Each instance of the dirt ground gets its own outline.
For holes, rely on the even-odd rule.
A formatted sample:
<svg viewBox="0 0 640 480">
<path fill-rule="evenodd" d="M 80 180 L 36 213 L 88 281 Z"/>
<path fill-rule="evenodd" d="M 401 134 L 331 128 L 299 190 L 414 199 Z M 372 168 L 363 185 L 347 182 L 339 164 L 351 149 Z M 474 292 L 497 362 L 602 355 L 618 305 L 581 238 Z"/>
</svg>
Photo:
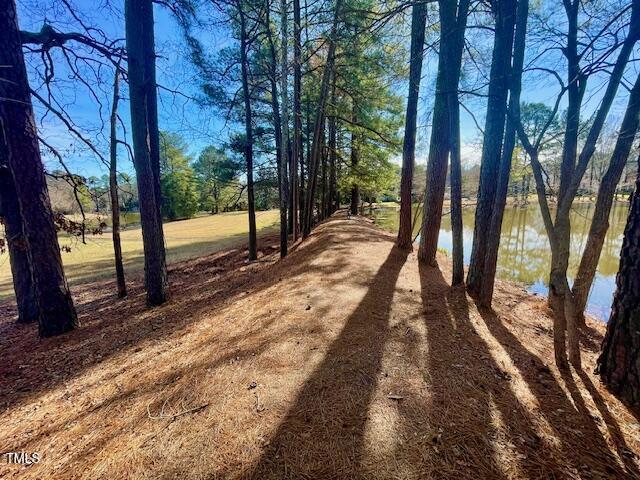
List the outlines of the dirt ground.
<svg viewBox="0 0 640 480">
<path fill-rule="evenodd" d="M 448 258 L 440 257 L 440 268 L 419 267 L 416 256 L 393 249 L 393 237 L 364 220 L 338 217 L 323 224 L 284 260 L 278 262 L 276 237 L 262 241 L 260 261 L 247 265 L 244 250 L 230 250 L 178 264 L 170 269 L 171 300 L 160 308 L 146 309 L 139 276 L 126 300 L 115 300 L 112 282 L 95 283 L 73 289 L 83 328 L 55 339 L 38 340 L 35 326 L 15 326 L 12 305 L 0 304 L 0 451 L 40 452 L 41 462 L 25 467 L 0 462 L 0 478 L 175 479 L 389 479 L 640 478 L 640 422 L 638 412 L 630 411 L 607 392 L 592 373 L 604 326 L 592 320 L 583 339 L 584 372 L 559 373 L 553 365 L 551 323 L 544 301 L 511 284 L 498 283 L 495 312 L 479 310 L 463 291 L 450 288 Z"/>
</svg>

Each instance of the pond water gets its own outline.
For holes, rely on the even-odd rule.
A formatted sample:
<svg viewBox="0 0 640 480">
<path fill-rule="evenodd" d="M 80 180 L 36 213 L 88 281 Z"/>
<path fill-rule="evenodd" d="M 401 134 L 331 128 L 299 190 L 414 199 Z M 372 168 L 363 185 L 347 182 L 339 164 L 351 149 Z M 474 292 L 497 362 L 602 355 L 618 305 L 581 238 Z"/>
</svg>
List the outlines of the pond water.
<svg viewBox="0 0 640 480">
<path fill-rule="evenodd" d="M 502 229 L 497 272 L 498 278 L 524 283 L 530 292 L 544 295 L 548 294 L 548 281 L 551 253 L 539 208 L 535 202 L 525 206 L 516 206 L 508 205 L 505 210 Z M 628 210 L 628 202 L 616 202 L 612 210 L 609 229 L 606 237 L 593 286 L 588 301 L 587 312 L 604 321 L 608 321 L 619 263 L 619 256 Z M 571 221 L 572 225 L 570 275 L 569 282 L 577 270 L 587 237 L 594 208 L 593 203 L 576 203 L 573 208 Z M 395 206 L 380 206 L 374 210 L 375 222 L 390 231 L 397 231 L 399 220 L 399 209 Z M 463 210 L 464 236 L 464 254 L 465 264 L 469 264 L 473 237 L 474 207 L 465 207 Z M 452 235 L 449 215 L 444 215 L 438 245 L 450 255 L 452 247 Z M 421 220 L 419 217 L 416 223 L 420 225 Z"/>
</svg>

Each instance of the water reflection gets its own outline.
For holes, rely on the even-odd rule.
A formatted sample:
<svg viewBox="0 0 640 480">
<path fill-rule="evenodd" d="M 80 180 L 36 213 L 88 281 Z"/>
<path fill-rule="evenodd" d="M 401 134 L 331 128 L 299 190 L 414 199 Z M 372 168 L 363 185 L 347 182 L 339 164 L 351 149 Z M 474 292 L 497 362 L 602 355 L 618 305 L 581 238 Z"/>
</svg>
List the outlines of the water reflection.
<svg viewBox="0 0 640 480">
<path fill-rule="evenodd" d="M 551 254 L 542 218 L 537 205 L 533 203 L 525 207 L 507 206 L 503 221 L 497 273 L 500 278 L 520 282 L 526 285 L 531 292 L 546 295 L 549 267 Z M 628 209 L 628 203 L 618 201 L 613 207 L 610 219 L 610 227 L 606 237 L 595 280 L 588 301 L 587 312 L 607 322 L 610 310 L 623 235 Z M 577 270 L 587 237 L 594 206 L 590 203 L 581 203 L 574 205 L 571 218 L 572 225 L 570 273 L 572 277 Z M 465 264 L 469 264 L 473 233 L 474 207 L 466 207 L 463 211 L 464 233 L 463 231 Z M 399 219 L 397 207 L 381 207 L 375 210 L 376 223 L 391 231 L 397 231 Z M 444 215 L 438 245 L 449 253 L 452 248 L 450 216 Z"/>
</svg>

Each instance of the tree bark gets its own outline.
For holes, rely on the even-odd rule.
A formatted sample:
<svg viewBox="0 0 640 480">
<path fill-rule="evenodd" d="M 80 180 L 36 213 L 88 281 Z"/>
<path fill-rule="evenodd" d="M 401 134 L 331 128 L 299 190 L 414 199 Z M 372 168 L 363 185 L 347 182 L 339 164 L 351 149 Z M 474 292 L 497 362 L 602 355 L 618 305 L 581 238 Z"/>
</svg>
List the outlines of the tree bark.
<svg viewBox="0 0 640 480">
<path fill-rule="evenodd" d="M 567 86 L 568 102 L 566 116 L 566 126 L 563 144 L 560 174 L 560 183 L 558 193 L 558 204 L 562 203 L 563 197 L 567 190 L 569 182 L 574 170 L 577 156 L 581 106 L 586 86 L 586 80 L 581 73 L 578 51 L 578 17 L 579 1 L 569 0 L 564 2 L 568 22 L 567 31 L 567 42 L 563 52 L 567 60 Z"/>
<path fill-rule="evenodd" d="M 631 53 L 640 36 L 640 0 L 633 0 L 629 32 L 623 43 L 611 73 L 607 87 L 579 155 L 577 155 L 579 117 L 586 86 L 586 79 L 580 68 L 580 56 L 578 52 L 578 14 L 581 2 L 566 0 L 565 7 L 568 23 L 567 46 L 563 49 L 568 65 L 568 87 L 567 128 L 565 133 L 561 168 L 560 187 L 558 193 L 558 205 L 554 226 L 555 240 L 552 244 L 552 259 L 549 294 L 549 303 L 557 317 L 565 317 L 557 322 L 566 324 L 569 356 L 569 361 L 578 369 L 581 364 L 579 345 L 577 310 L 572 291 L 568 286 L 567 271 L 569 262 L 571 225 L 570 220 L 570 210 L 587 167 L 595 151 L 596 144 L 616 95 Z"/>
<path fill-rule="evenodd" d="M 400 207 L 399 228 L 396 243 L 399 248 L 403 249 L 412 250 L 413 238 L 412 207 L 412 198 L 413 178 L 415 162 L 415 153 L 417 122 L 417 110 L 422 69 L 427 7 L 426 3 L 418 2 L 412 8 L 409 86 L 406 111 L 400 193 Z"/>
<path fill-rule="evenodd" d="M 425 194 L 421 233 L 418 254 L 419 260 L 431 265 L 435 264 L 438 240 L 442 214 L 450 139 L 449 134 L 449 121 L 447 109 L 447 101 L 445 79 L 446 49 L 441 49 L 439 58 L 430 142 L 426 174 L 427 180 L 427 186 Z M 441 42 L 446 41 L 447 34 L 450 30 L 446 23 L 442 23 L 443 18 L 441 9 Z"/>
<path fill-rule="evenodd" d="M 299 235 L 303 235 L 304 228 L 306 216 L 306 203 L 305 186 L 307 183 L 308 171 L 305 175 L 305 157 L 302 148 L 302 143 L 300 144 L 301 149 L 299 155 L 300 176 L 299 177 L 299 209 L 298 213 L 299 223 L 299 228 L 300 230 Z M 306 162 L 309 162 L 309 158 L 307 157 Z"/>
<path fill-rule="evenodd" d="M 0 156 L 6 158 L 12 177 L 21 216 L 23 230 L 38 310 L 39 334 L 44 338 L 70 331 L 78 326 L 78 320 L 64 273 L 56 231 L 53 220 L 49 196 L 39 149 L 37 133 L 30 96 L 30 89 L 22 49 L 15 2 L 11 0 L 0 0 L 0 64 L 8 67 L 2 69 L 2 80 L 0 84 L 0 135 L 3 139 L 1 143 L 6 146 L 6 152 Z"/>
<path fill-rule="evenodd" d="M 114 249 L 115 268 L 116 272 L 117 294 L 119 298 L 125 297 L 127 293 L 122 254 L 120 235 L 120 209 L 118 193 L 117 172 L 117 114 L 119 99 L 119 79 L 120 73 L 117 68 L 114 76 L 113 99 L 110 121 L 110 154 L 109 177 L 109 185 L 112 220 L 112 238 Z"/>
<path fill-rule="evenodd" d="M 463 218 L 462 213 L 462 181 L 461 158 L 460 125 L 460 110 L 458 92 L 458 88 L 461 69 L 461 61 L 468 14 L 469 0 L 461 0 L 458 7 L 455 36 L 448 45 L 451 50 L 451 58 L 459 60 L 448 69 L 447 82 L 449 86 L 447 97 L 448 101 L 450 137 L 450 175 L 451 197 L 452 253 L 452 285 L 458 285 L 464 282 Z"/>
<path fill-rule="evenodd" d="M 630 94 L 625 114 L 608 168 L 600 184 L 590 229 L 577 274 L 574 281 L 572 289 L 576 307 L 576 312 L 579 324 L 584 324 L 584 312 L 589 294 L 596 272 L 605 237 L 609 226 L 609 218 L 617 186 L 627 162 L 640 121 L 640 76 L 638 76 Z"/>
<path fill-rule="evenodd" d="M 526 151 L 529 156 L 536 187 L 536 193 L 543 221 L 548 238 L 552 254 L 552 266 L 556 261 L 555 255 L 558 250 L 556 236 L 556 231 L 546 195 L 546 185 L 543 176 L 543 171 L 538 156 L 539 144 L 536 142 L 535 146 L 530 142 L 522 126 L 519 106 L 514 104 L 514 116 L 517 120 L 517 127 L 518 135 Z M 566 338 L 565 334 L 566 326 L 566 322 L 563 305 L 559 298 L 551 294 L 551 281 L 550 284 L 549 303 L 554 312 L 553 321 L 553 336 L 555 363 L 560 368 L 567 368 L 566 343 Z"/>
<path fill-rule="evenodd" d="M 304 180 L 303 149 L 302 138 L 302 121 L 301 86 L 302 74 L 301 23 L 300 0 L 293 0 L 294 27 L 293 31 L 294 43 L 294 65 L 293 74 L 294 80 L 293 93 L 294 136 L 292 148 L 291 169 L 292 180 L 291 185 L 293 198 L 292 219 L 293 240 L 296 241 L 300 233 L 300 226 L 303 217 L 301 205 L 305 205 L 303 196 Z M 300 175 L 298 178 L 298 163 L 300 166 Z"/>
<path fill-rule="evenodd" d="M 310 175 L 311 169 L 312 133 L 311 110 L 311 102 L 305 102 L 304 143 L 305 154 L 301 154 L 300 161 L 300 222 L 301 234 L 304 239 L 305 235 L 305 225 L 308 217 L 307 204 L 313 204 L 313 200 L 309 201 L 307 200 L 309 189 L 311 186 Z M 309 43 L 310 39 L 309 30 L 309 22 L 310 22 L 308 1 L 304 0 L 305 20 L 305 44 L 307 47 L 307 69 L 310 69 L 310 52 Z M 313 218 L 313 212 L 311 212 L 311 218 Z"/>
<path fill-rule="evenodd" d="M 351 166 L 352 175 L 355 176 L 359 161 L 359 148 L 358 141 L 359 143 L 358 133 L 354 130 L 351 136 L 350 167 Z M 350 208 L 350 215 L 358 215 L 358 209 L 360 202 L 360 194 L 359 187 L 357 182 L 353 182 L 351 189 Z M 357 106 L 355 98 L 353 100 L 351 117 L 355 130 L 355 126 L 358 122 Z"/>
<path fill-rule="evenodd" d="M 328 195 L 328 182 L 329 178 L 327 169 L 328 165 L 328 153 L 326 147 L 326 130 L 327 129 L 323 128 L 322 147 L 322 168 L 321 179 L 322 183 L 321 198 L 319 212 L 319 216 L 322 221 L 327 217 L 327 209 L 326 207 Z"/>
<path fill-rule="evenodd" d="M 248 44 L 246 22 L 246 17 L 241 4 L 240 0 L 237 5 L 240 21 L 240 40 L 241 44 L 240 48 L 241 60 L 242 84 L 244 103 L 245 125 L 245 157 L 247 172 L 247 186 L 249 229 L 249 237 L 248 258 L 251 262 L 257 259 L 257 243 L 255 211 L 254 185 L 253 178 L 253 134 L 251 102 L 249 85 Z"/>
<path fill-rule="evenodd" d="M 479 298 L 480 304 L 486 307 L 490 307 L 494 288 L 502 223 L 507 197 L 511 166 L 516 137 L 516 119 L 515 112 L 520 103 L 521 83 L 524 63 L 527 23 L 529 10 L 528 5 L 528 0 L 518 0 L 517 15 L 513 55 L 513 63 L 511 67 L 509 86 L 510 94 L 508 115 L 500 165 L 499 169 L 494 202 L 488 231 L 485 232 L 486 240 L 484 271 L 480 287 Z"/>
<path fill-rule="evenodd" d="M 335 114 L 336 96 L 336 76 L 334 72 L 331 84 L 331 103 L 333 111 L 333 114 L 329 116 L 328 125 L 329 172 L 329 197 L 327 203 L 327 216 L 331 215 L 336 211 L 337 197 L 337 171 L 336 167 L 337 159 L 337 144 L 336 140 L 337 134 L 337 122 Z"/>
<path fill-rule="evenodd" d="M 32 272 L 29 260 L 26 240 L 24 236 L 19 204 L 12 176 L 5 157 L 8 152 L 7 147 L 0 136 L 0 215 L 3 221 L 9 256 L 18 313 L 18 323 L 30 323 L 38 320 L 38 309 L 35 290 L 32 277 Z"/>
<path fill-rule="evenodd" d="M 280 238 L 280 254 L 281 258 L 285 257 L 287 253 L 288 231 L 287 214 L 289 195 L 289 190 L 287 172 L 287 165 L 289 161 L 288 151 L 289 145 L 289 121 L 287 84 L 288 72 L 288 25 L 287 4 L 287 0 L 281 0 L 280 4 L 281 10 L 282 49 L 281 56 L 281 105 L 282 109 L 281 146 L 281 165 L 280 169 L 281 185 L 281 195 L 280 218 L 281 227 Z"/>
<path fill-rule="evenodd" d="M 277 82 L 277 67 L 278 63 L 276 49 L 271 28 L 270 9 L 269 5 L 266 5 L 265 14 L 264 28 L 269 48 L 270 56 L 269 68 L 270 95 L 273 119 L 274 133 L 276 152 L 276 157 L 280 214 L 280 254 L 282 258 L 287 255 L 287 231 L 288 227 L 287 222 L 288 195 L 284 196 L 286 191 L 283 181 L 283 176 L 285 176 L 286 164 L 287 152 L 283 152 L 288 146 L 288 132 L 285 140 L 284 126 L 282 120 Z M 283 106 L 282 115 L 285 115 L 285 106 Z M 285 94 L 282 100 L 286 100 Z"/>
<path fill-rule="evenodd" d="M 552 265 L 556 264 L 556 256 L 558 251 L 557 240 L 557 232 L 546 195 L 546 186 L 543 176 L 543 169 L 538 157 L 540 142 L 553 117 L 549 118 L 545 126 L 533 145 L 529 139 L 522 125 L 519 105 L 513 103 L 513 116 L 517 121 L 517 130 L 519 138 L 529 157 L 535 183 L 537 199 L 552 253 Z M 566 327 L 566 322 L 563 305 L 559 298 L 551 293 L 552 284 L 550 281 L 549 303 L 554 312 L 553 324 L 554 350 L 555 362 L 558 367 L 563 369 L 567 367 L 567 359 L 565 347 L 566 343 L 565 331 Z M 557 112 L 558 103 L 556 103 L 556 109 L 553 113 L 554 117 Z"/>
<path fill-rule="evenodd" d="M 440 44 L 450 48 L 440 48 L 431 134 L 430 146 L 427 167 L 427 188 L 425 194 L 421 234 L 418 255 L 419 260 L 429 264 L 435 264 L 438 240 L 442 214 L 448 166 L 448 159 L 451 147 L 451 121 L 449 109 L 449 89 L 453 87 L 447 83 L 449 78 L 453 78 L 460 68 L 461 56 L 457 56 L 457 49 L 451 47 L 451 42 L 455 42 L 458 35 L 458 25 L 456 19 L 457 2 L 441 0 L 439 5 L 441 29 L 440 38 Z M 457 83 L 454 88 L 457 93 Z"/>
<path fill-rule="evenodd" d="M 157 212 L 159 224 L 162 224 L 162 203 L 160 163 L 160 144 L 158 120 L 155 46 L 153 0 L 141 1 L 141 14 L 140 18 L 143 38 L 145 83 L 144 87 L 146 99 L 147 118 L 148 128 L 148 139 L 150 160 L 154 177 L 154 191 L 158 208 Z M 164 248 L 161 254 L 166 256 Z M 162 239 L 164 245 L 164 236 Z"/>
<path fill-rule="evenodd" d="M 321 147 L 326 104 L 329 92 L 330 79 L 334 70 L 337 30 L 340 12 L 341 13 L 343 0 L 336 0 L 332 27 L 329 40 L 327 59 L 323 74 L 318 103 L 316 110 L 313 141 L 309 158 L 308 187 L 306 194 L 306 201 L 305 216 L 303 236 L 305 238 L 310 234 L 313 220 L 313 209 L 316 186 L 321 153 L 320 148 Z"/>
<path fill-rule="evenodd" d="M 296 215 L 296 210 L 295 206 L 297 193 L 297 186 L 295 185 L 297 181 L 297 172 L 292 171 L 298 167 L 298 166 L 294 156 L 293 143 L 290 130 L 289 134 L 288 155 L 289 160 L 288 169 L 289 193 L 287 218 L 288 234 L 292 236 L 294 229 L 294 223 Z"/>
<path fill-rule="evenodd" d="M 484 265 L 486 254 L 486 234 L 489 229 L 496 190 L 496 181 L 500 164 L 507 108 L 508 83 L 511 63 L 517 0 L 493 0 L 492 5 L 496 19 L 494 43 L 489 83 L 488 99 L 477 204 L 475 215 L 474 232 L 470 262 L 467 277 L 467 289 L 473 295 L 479 295 L 484 274 Z"/>
<path fill-rule="evenodd" d="M 603 382 L 624 401 L 633 406 L 640 405 L 640 211 L 640 172 L 639 172 L 624 235 L 619 270 L 616 280 L 616 286 L 611 313 L 597 366 L 597 370 Z"/>
<path fill-rule="evenodd" d="M 147 305 L 160 305 L 166 301 L 167 272 L 162 221 L 157 185 L 159 178 L 151 151 L 153 124 L 157 125 L 157 119 L 150 119 L 148 102 L 154 102 L 149 96 L 148 84 L 152 81 L 148 67 L 148 34 L 144 32 L 142 26 L 154 25 L 152 20 L 142 18 L 151 11 L 149 7 L 150 0 L 125 0 L 125 16 L 131 120 L 134 160 L 138 190 L 145 261 L 145 284 L 147 292 Z"/>
</svg>

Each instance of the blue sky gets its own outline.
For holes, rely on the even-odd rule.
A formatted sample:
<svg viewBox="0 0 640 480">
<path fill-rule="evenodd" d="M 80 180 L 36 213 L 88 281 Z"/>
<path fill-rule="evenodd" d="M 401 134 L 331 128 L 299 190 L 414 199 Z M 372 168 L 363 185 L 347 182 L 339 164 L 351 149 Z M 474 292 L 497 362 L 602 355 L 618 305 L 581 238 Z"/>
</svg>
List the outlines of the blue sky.
<svg viewBox="0 0 640 480">
<path fill-rule="evenodd" d="M 229 129 L 214 111 L 202 111 L 189 97 L 198 93 L 196 74 L 187 61 L 181 32 L 176 22 L 166 9 L 155 6 L 157 65 L 157 79 L 159 84 L 182 94 L 175 94 L 161 88 L 159 92 L 159 121 L 161 129 L 181 133 L 188 141 L 190 153 L 194 156 L 207 145 L 224 143 L 229 134 Z M 103 107 L 102 114 L 105 124 L 100 123 L 99 105 L 86 88 L 75 81 L 76 88 L 64 80 L 69 72 L 60 56 L 53 56 L 57 67 L 56 77 L 63 80 L 56 94 L 65 104 L 65 108 L 69 115 L 106 157 L 108 153 L 108 144 L 105 137 L 108 133 L 108 118 L 111 106 L 112 73 L 108 73 L 102 78 L 104 85 L 92 84 Z M 105 174 L 106 170 L 88 148 L 71 135 L 64 124 L 50 115 L 42 119 L 43 111 L 34 99 L 40 135 L 64 154 L 66 163 L 76 173 L 87 176 Z M 24 30 L 38 31 L 46 18 L 61 31 L 78 31 L 77 27 L 64 25 L 67 16 L 50 0 L 18 0 L 20 28 Z M 121 12 L 115 11 L 109 16 L 102 10 L 95 12 L 95 2 L 88 0 L 74 0 L 86 23 L 99 26 L 111 38 L 124 38 L 124 24 Z M 229 40 L 221 29 L 208 35 L 207 42 L 213 47 L 226 45 Z M 124 148 L 119 148 L 119 161 L 122 171 L 133 173 L 133 167 Z M 119 104 L 119 113 L 128 129 L 129 117 L 129 106 L 126 99 Z M 28 65 L 34 66 L 43 64 L 38 55 L 28 54 L 27 59 Z M 44 151 L 48 168 L 59 168 L 57 161 Z M 40 85 L 34 69 L 30 68 L 30 79 L 33 89 Z M 125 85 L 123 95 L 127 95 Z"/>
<path fill-rule="evenodd" d="M 159 120 L 161 129 L 179 133 L 186 138 L 192 156 L 197 155 L 201 149 L 210 144 L 220 145 L 226 141 L 233 125 L 226 125 L 214 110 L 202 110 L 190 99 L 159 89 Z M 187 60 L 181 32 L 176 22 L 165 8 L 155 5 L 158 84 L 190 96 L 198 94 L 197 75 Z M 65 81 L 66 71 L 61 57 L 53 57 L 56 64 L 56 77 L 62 80 L 58 94 L 74 122 L 86 131 L 87 135 L 106 156 L 109 148 L 105 136 L 108 131 L 108 124 L 101 125 L 98 114 L 99 105 L 86 88 L 76 82 Z M 68 165 L 74 172 L 87 176 L 104 174 L 105 169 L 91 152 L 69 134 L 65 126 L 48 115 L 39 125 L 40 134 L 63 154 Z M 60 30 L 78 30 L 65 21 L 69 19 L 59 3 L 48 0 L 18 0 L 21 29 L 34 31 L 40 29 L 46 18 Z M 96 2 L 89 0 L 72 0 L 86 23 L 101 27 L 110 38 L 124 38 L 124 27 L 120 2 L 111 1 L 115 9 L 96 8 Z M 417 162 L 425 162 L 429 127 L 428 119 L 432 104 L 437 62 L 434 53 L 429 53 L 424 62 L 420 107 L 421 113 L 420 134 L 421 144 L 417 153 Z M 463 161 L 469 164 L 478 162 L 481 154 L 480 134 L 471 116 L 463 110 L 461 116 L 462 150 Z M 523 100 L 552 104 L 558 88 L 552 81 L 525 82 Z M 583 114 L 588 117 L 600 102 L 604 77 L 591 79 Z M 232 41 L 223 26 L 207 31 L 205 40 L 209 49 L 214 52 Z M 94 84 L 103 105 L 102 115 L 107 123 L 111 100 L 110 95 L 112 79 L 107 75 L 102 78 L 104 85 Z M 484 99 L 468 99 L 464 102 L 482 125 L 484 113 Z M 626 92 L 621 92 L 612 112 L 612 118 L 619 119 L 626 104 Z M 125 151 L 120 149 L 121 171 L 133 173 L 132 163 L 127 160 Z M 126 125 L 129 119 L 128 102 L 120 102 L 120 113 Z M 27 57 L 29 65 L 34 66 L 43 62 L 31 53 Z M 32 87 L 38 87 L 37 75 L 31 67 L 30 72 Z M 48 169 L 58 168 L 55 160 L 46 154 Z M 405 85 L 397 87 L 404 96 L 406 89 Z M 36 113 L 41 120 L 43 111 L 39 109 Z"/>
</svg>

